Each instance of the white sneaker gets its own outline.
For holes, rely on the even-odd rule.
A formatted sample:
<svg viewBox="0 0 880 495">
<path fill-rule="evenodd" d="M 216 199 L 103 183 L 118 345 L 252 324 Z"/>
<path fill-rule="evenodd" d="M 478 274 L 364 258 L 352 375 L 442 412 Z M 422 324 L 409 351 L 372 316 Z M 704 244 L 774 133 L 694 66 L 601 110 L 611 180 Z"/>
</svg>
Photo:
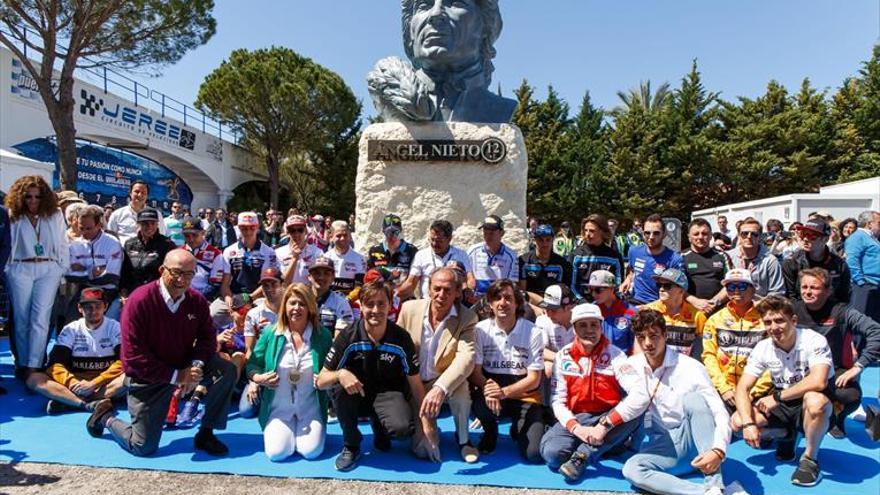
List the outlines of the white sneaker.
<svg viewBox="0 0 880 495">
<path fill-rule="evenodd" d="M 724 490 L 724 495 L 749 495 L 748 493 L 737 480 L 727 485 L 727 486 Z"/>
<path fill-rule="evenodd" d="M 850 417 L 856 421 L 864 423 L 867 415 L 864 407 L 860 405 L 858 409 L 853 412 Z"/>
<path fill-rule="evenodd" d="M 708 488 L 705 492 L 704 491 L 705 495 L 724 495 L 724 493 L 721 488 L 717 487 L 718 486 L 715 486 Z"/>
</svg>

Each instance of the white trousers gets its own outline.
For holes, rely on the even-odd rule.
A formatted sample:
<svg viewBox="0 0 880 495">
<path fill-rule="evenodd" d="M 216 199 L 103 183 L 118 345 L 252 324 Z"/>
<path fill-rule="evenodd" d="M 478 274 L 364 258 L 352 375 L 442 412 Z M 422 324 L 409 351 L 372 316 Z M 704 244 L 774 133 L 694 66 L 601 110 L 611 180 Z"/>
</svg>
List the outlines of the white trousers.
<svg viewBox="0 0 880 495">
<path fill-rule="evenodd" d="M 272 462 L 280 462 L 297 452 L 306 459 L 314 459 L 323 452 L 325 440 L 325 427 L 320 418 L 320 413 L 316 409 L 297 416 L 292 415 L 286 418 L 271 415 L 269 420 L 264 430 L 264 449 L 267 456 Z"/>
<path fill-rule="evenodd" d="M 52 308 L 57 295 L 63 273 L 62 268 L 53 261 L 31 263 L 11 262 L 6 271 L 8 290 L 12 305 L 14 317 L 14 325 L 17 359 L 16 365 L 34 368 L 43 367 L 48 340 Z"/>
</svg>

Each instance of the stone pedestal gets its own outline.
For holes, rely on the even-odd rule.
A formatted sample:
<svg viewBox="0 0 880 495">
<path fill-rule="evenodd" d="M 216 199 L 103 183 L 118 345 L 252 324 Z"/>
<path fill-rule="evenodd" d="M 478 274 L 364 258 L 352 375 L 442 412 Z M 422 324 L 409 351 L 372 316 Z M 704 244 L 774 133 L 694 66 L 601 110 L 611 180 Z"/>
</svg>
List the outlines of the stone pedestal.
<svg viewBox="0 0 880 495">
<path fill-rule="evenodd" d="M 500 216 L 505 222 L 505 243 L 518 253 L 524 252 L 528 242 L 526 230 L 526 205 L 528 160 L 522 133 L 516 126 L 505 124 L 437 123 L 387 123 L 370 125 L 361 137 L 356 184 L 356 248 L 363 253 L 371 246 L 384 240 L 381 225 L 385 213 L 397 213 L 402 219 L 405 239 L 420 248 L 428 246 L 427 236 L 431 222 L 438 219 L 449 220 L 455 228 L 452 243 L 464 249 L 483 240 L 478 227 L 486 216 L 492 214 Z"/>
</svg>

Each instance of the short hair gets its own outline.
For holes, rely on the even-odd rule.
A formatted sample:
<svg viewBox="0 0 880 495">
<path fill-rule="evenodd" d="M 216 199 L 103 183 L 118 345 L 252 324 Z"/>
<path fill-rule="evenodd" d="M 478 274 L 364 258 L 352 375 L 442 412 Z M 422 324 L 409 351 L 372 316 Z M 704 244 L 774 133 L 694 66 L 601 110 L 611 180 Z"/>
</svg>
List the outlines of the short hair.
<svg viewBox="0 0 880 495">
<path fill-rule="evenodd" d="M 756 219 L 757 218 L 752 217 L 748 217 L 737 223 L 737 233 L 739 233 L 742 227 L 746 225 L 757 225 L 759 233 L 763 232 L 763 228 L 761 222 Z"/>
<path fill-rule="evenodd" d="M 595 224 L 602 233 L 604 237 L 604 240 L 608 240 L 611 236 L 610 228 L 608 223 L 609 221 L 604 215 L 600 214 L 590 214 L 589 216 L 583 219 L 581 226 L 582 234 L 587 223 L 591 223 Z"/>
<path fill-rule="evenodd" d="M 296 296 L 305 303 L 308 311 L 308 318 L 315 332 L 320 326 L 320 319 L 316 299 L 311 289 L 303 283 L 294 283 L 287 287 L 283 294 L 279 307 L 278 318 L 275 329 L 275 335 L 282 335 L 289 327 L 289 318 L 287 315 L 286 306 L 288 301 L 291 297 Z"/>
<path fill-rule="evenodd" d="M 808 268 L 800 270 L 798 274 L 798 278 L 799 284 L 805 276 L 810 276 L 822 280 L 823 287 L 827 289 L 831 286 L 830 280 L 831 281 L 830 273 L 826 269 L 819 267 L 813 268 Z"/>
<path fill-rule="evenodd" d="M 766 314 L 780 312 L 790 318 L 795 315 L 793 304 L 787 298 L 777 295 L 770 295 L 759 301 L 755 307 L 761 317 L 764 317 Z"/>
<path fill-rule="evenodd" d="M 661 215 L 657 214 L 651 214 L 644 220 L 643 224 L 652 223 L 659 223 L 661 226 L 661 230 L 665 235 L 666 231 L 666 226 L 664 221 Z"/>
<path fill-rule="evenodd" d="M 96 225 L 101 226 L 103 225 L 104 211 L 100 206 L 94 205 L 84 205 L 77 210 L 77 215 L 79 222 L 84 218 L 92 217 Z"/>
<path fill-rule="evenodd" d="M 145 186 L 147 190 L 147 194 L 151 193 L 150 192 L 150 185 L 145 181 L 141 179 L 137 179 L 133 181 L 132 181 L 129 188 L 129 194 L 131 193 L 136 185 L 141 184 Z"/>
<path fill-rule="evenodd" d="M 859 228 L 866 228 L 873 220 L 874 215 L 880 215 L 880 212 L 867 210 L 860 213 L 857 218 L 857 224 Z"/>
<path fill-rule="evenodd" d="M 436 220 L 431 223 L 430 228 L 431 231 L 435 231 L 444 234 L 446 237 L 451 238 L 454 230 L 453 226 L 450 221 L 444 220 Z"/>
<path fill-rule="evenodd" d="M 331 231 L 343 230 L 350 231 L 349 225 L 346 221 L 342 220 L 335 220 L 331 225 Z"/>
<path fill-rule="evenodd" d="M 706 220 L 702 218 L 694 218 L 690 223 L 688 227 L 688 231 L 689 230 L 694 227 L 704 227 L 709 228 L 711 233 L 712 229 L 711 224 Z"/>
<path fill-rule="evenodd" d="M 783 224 L 780 220 L 776 219 L 769 219 L 766 223 L 766 227 L 767 231 L 769 231 L 774 227 L 778 228 L 779 231 L 784 231 L 785 229 Z"/>
<path fill-rule="evenodd" d="M 488 288 L 486 292 L 486 300 L 490 303 L 501 298 L 501 294 L 506 288 L 510 288 L 513 292 L 514 296 L 514 300 L 517 306 L 515 314 L 517 318 L 523 317 L 525 313 L 525 298 L 512 281 L 507 279 L 501 279 L 493 282 Z"/>
<path fill-rule="evenodd" d="M 722 219 L 727 220 L 727 216 L 725 215 L 718 215 L 716 218 L 716 220 L 718 220 Z"/>
<path fill-rule="evenodd" d="M 433 284 L 433 280 L 436 275 L 445 273 L 450 274 L 453 278 L 455 285 L 458 290 L 461 290 L 464 282 L 463 278 L 460 272 L 450 267 L 445 266 L 436 270 L 430 275 L 429 280 L 429 287 Z"/>
<path fill-rule="evenodd" d="M 658 311 L 650 309 L 645 309 L 636 314 L 632 321 L 632 330 L 634 335 L 643 334 L 652 328 L 656 328 L 665 334 L 666 332 L 666 322 L 664 316 Z"/>
<path fill-rule="evenodd" d="M 84 209 L 87 205 L 83 203 L 73 203 L 68 206 L 66 212 L 66 218 L 69 223 L 75 219 L 80 219 L 79 212 L 80 210 Z M 103 209 L 102 214 L 103 216 Z"/>
<path fill-rule="evenodd" d="M 389 285 L 380 280 L 378 280 L 373 282 L 367 283 L 360 288 L 358 296 L 358 301 L 363 304 L 380 294 L 384 294 L 389 304 L 392 300 L 392 291 Z"/>
</svg>

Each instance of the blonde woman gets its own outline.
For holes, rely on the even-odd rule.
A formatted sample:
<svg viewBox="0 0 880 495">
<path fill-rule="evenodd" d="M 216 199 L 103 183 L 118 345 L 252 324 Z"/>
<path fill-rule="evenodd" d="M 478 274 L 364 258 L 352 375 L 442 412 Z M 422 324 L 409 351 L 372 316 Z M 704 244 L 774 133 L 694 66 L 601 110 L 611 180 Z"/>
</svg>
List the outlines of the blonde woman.
<svg viewBox="0 0 880 495">
<path fill-rule="evenodd" d="M 263 387 L 260 406 L 259 421 L 264 431 L 264 451 L 271 461 L 278 462 L 298 453 L 307 459 L 314 459 L 323 452 L 326 430 L 327 393 L 315 389 L 314 378 L 320 370 L 332 342 L 331 332 L 320 325 L 316 301 L 310 289 L 304 284 L 296 283 L 286 289 L 282 298 L 277 322 L 263 330 L 247 365 L 247 374 L 250 380 Z"/>
<path fill-rule="evenodd" d="M 14 316 L 15 360 L 19 376 L 43 368 L 48 338 L 51 312 L 62 277 L 69 267 L 69 250 L 64 219 L 55 194 L 41 176 L 23 176 L 13 183 L 6 198 L 6 205 L 9 210 L 11 238 L 11 249 L 10 260 L 5 269 Z"/>
</svg>

